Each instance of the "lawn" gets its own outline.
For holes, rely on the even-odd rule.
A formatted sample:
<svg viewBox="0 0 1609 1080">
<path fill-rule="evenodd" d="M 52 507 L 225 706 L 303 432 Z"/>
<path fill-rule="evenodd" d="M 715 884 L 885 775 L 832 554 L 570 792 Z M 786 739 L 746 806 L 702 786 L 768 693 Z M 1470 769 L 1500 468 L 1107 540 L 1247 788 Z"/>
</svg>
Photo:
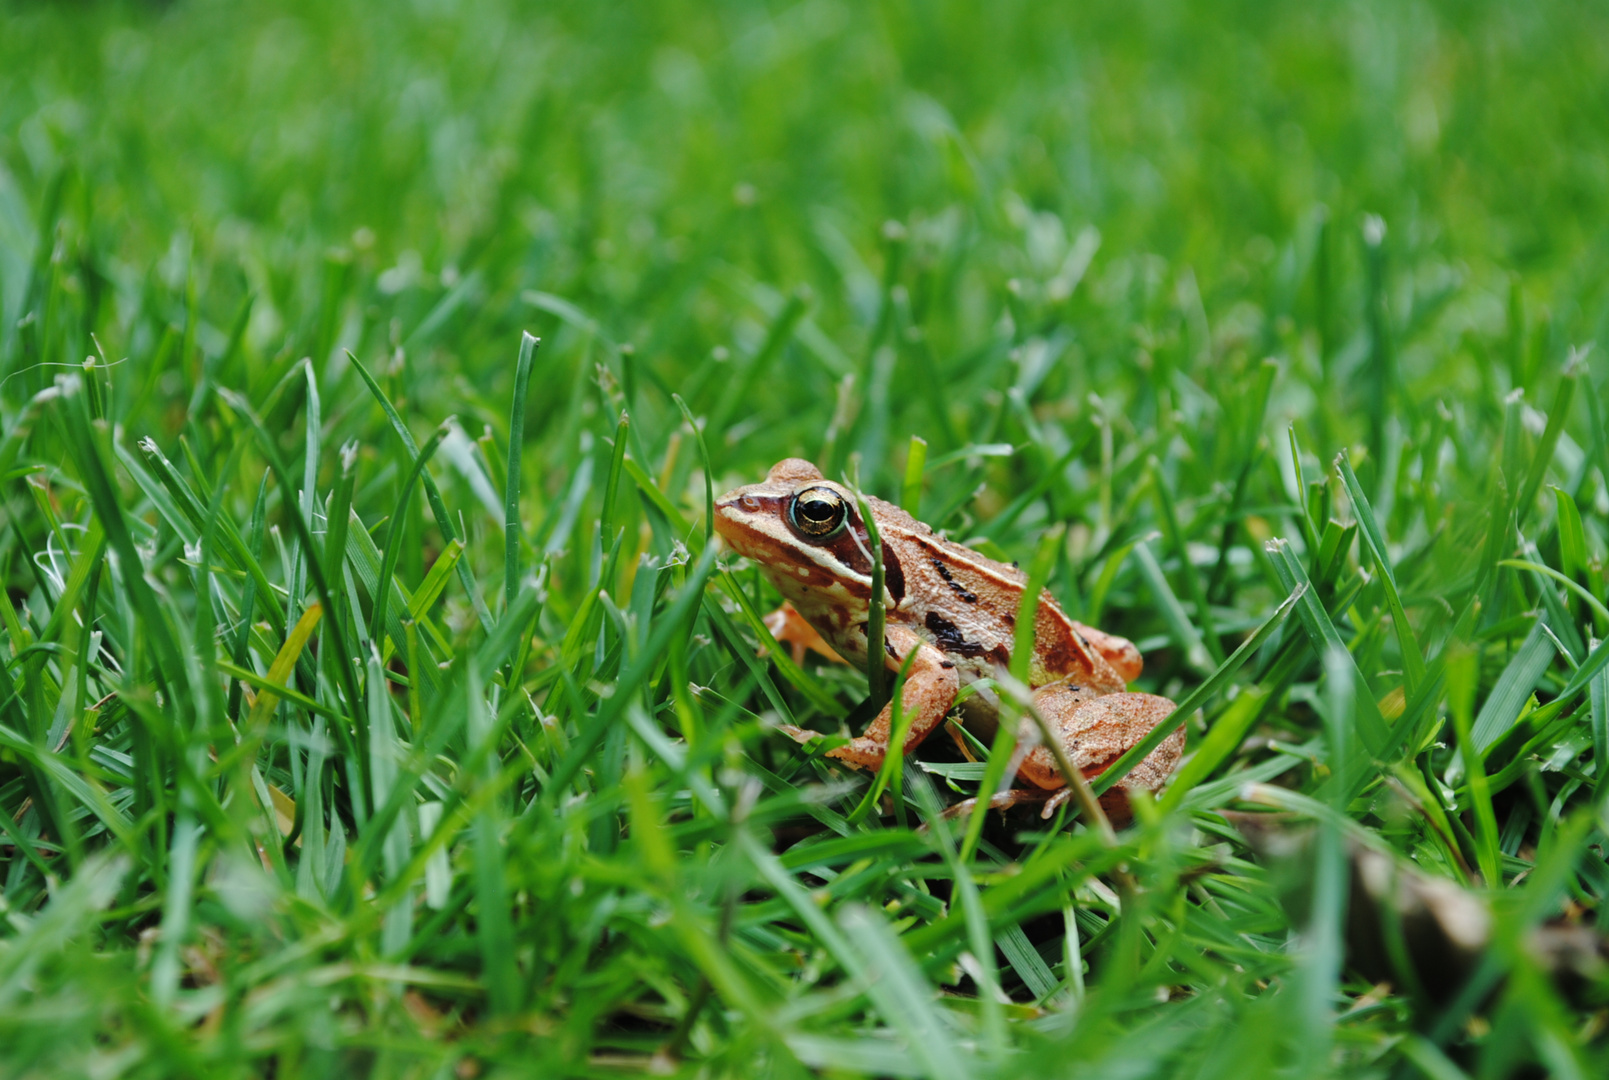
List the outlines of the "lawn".
<svg viewBox="0 0 1609 1080">
<path fill-rule="evenodd" d="M 9 1077 L 920 1077 L 1605 1076 L 1609 1068 L 1609 577 L 1609 11 L 1594 3 L 902 2 L 404 3 L 0 2 L 0 1068 Z M 1137 642 L 1147 661 L 1135 688 L 1180 701 L 1188 755 L 1170 786 L 1114 824 L 1078 806 L 969 813 L 962 804 L 1001 774 L 1010 739 L 964 757 L 943 733 L 876 775 L 847 771 L 775 730 L 785 722 L 836 734 L 866 716 L 867 674 L 777 646 L 761 621 L 779 594 L 711 536 L 709 502 L 792 455 L 905 508 L 970 548 L 1028 568 L 1070 616 Z"/>
</svg>

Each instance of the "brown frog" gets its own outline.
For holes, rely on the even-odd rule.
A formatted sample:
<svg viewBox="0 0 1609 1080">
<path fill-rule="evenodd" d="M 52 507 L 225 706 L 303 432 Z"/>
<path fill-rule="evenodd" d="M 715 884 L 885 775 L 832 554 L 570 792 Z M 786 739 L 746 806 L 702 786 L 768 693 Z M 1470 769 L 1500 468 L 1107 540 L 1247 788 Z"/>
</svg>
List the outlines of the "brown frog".
<svg viewBox="0 0 1609 1080">
<path fill-rule="evenodd" d="M 1025 573 L 943 538 L 893 504 L 867 498 L 882 544 L 885 577 L 885 664 L 892 673 L 908 666 L 901 701 L 910 722 L 903 751 L 914 749 L 943 720 L 963 687 L 1009 668 Z M 846 661 L 865 667 L 872 571 L 869 535 L 850 490 L 828 480 L 809 462 L 789 458 L 773 466 L 764 482 L 735 489 L 716 501 L 714 526 L 731 549 L 755 561 L 811 629 Z M 1038 603 L 1029 679 L 1035 705 L 1062 739 L 1072 763 L 1092 777 L 1144 737 L 1175 709 L 1168 698 L 1126 691 L 1143 667 L 1139 651 L 1128 641 L 1068 619 L 1047 590 Z M 1108 794 L 1108 807 L 1126 810 L 1126 791 L 1158 789 L 1172 773 L 1183 748 L 1182 728 L 1163 741 Z M 855 768 L 877 769 L 888 751 L 892 705 L 885 706 L 864 733 L 827 754 Z M 1017 776 L 1047 792 L 1065 787 L 1052 752 L 1040 744 L 1022 757 Z M 999 699 L 985 691 L 968 697 L 963 710 L 967 724 L 992 723 Z M 820 734 L 785 725 L 786 733 L 804 743 Z"/>
</svg>

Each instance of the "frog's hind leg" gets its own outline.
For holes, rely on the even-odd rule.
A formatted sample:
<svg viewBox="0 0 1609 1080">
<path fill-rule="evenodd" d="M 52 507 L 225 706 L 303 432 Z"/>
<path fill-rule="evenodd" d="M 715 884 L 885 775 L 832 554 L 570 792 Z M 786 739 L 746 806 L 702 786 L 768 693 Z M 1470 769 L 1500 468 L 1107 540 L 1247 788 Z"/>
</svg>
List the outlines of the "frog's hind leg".
<svg viewBox="0 0 1609 1080">
<path fill-rule="evenodd" d="M 901 697 L 902 711 L 910 718 L 902 751 L 907 753 L 919 745 L 942 720 L 959 692 L 959 678 L 953 664 L 937 649 L 903 628 L 891 628 L 887 635 L 889 650 L 888 669 L 897 673 L 904 665 L 905 658 L 915 649 L 915 656 L 907 673 Z M 863 734 L 830 751 L 826 755 L 856 768 L 873 769 L 880 767 L 888 751 L 893 711 L 891 701 L 880 712 Z M 784 732 L 803 742 L 815 734 L 786 726 Z"/>
<path fill-rule="evenodd" d="M 1061 738 L 1072 764 L 1090 778 L 1098 775 L 1132 746 L 1136 745 L 1172 713 L 1176 705 L 1169 699 L 1142 693 L 1097 694 L 1087 688 L 1063 682 L 1044 687 L 1035 693 L 1035 704 Z M 1140 789 L 1155 791 L 1167 781 L 1182 754 L 1184 735 L 1182 727 L 1170 734 L 1101 800 L 1104 806 L 1126 810 L 1127 792 Z M 1065 783 L 1052 753 L 1046 746 L 1036 746 L 1026 755 L 1019 769 L 1019 777 L 1041 788 L 1062 788 Z"/>
</svg>

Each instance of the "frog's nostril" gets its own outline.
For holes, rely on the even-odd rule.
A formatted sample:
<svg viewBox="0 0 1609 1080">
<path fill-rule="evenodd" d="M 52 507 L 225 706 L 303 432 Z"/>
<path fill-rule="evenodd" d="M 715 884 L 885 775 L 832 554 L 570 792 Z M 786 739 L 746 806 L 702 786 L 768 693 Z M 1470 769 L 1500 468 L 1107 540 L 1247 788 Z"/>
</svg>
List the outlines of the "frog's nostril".
<svg viewBox="0 0 1609 1080">
<path fill-rule="evenodd" d="M 740 501 L 744 509 L 751 511 L 757 511 L 760 507 L 760 500 L 750 495 L 743 495 Z"/>
</svg>

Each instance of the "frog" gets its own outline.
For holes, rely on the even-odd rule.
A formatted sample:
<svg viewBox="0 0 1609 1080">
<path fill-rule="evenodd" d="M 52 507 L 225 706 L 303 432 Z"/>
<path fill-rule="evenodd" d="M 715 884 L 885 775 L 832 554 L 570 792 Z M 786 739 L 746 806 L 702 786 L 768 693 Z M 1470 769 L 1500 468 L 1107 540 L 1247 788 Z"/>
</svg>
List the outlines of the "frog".
<svg viewBox="0 0 1609 1080">
<path fill-rule="evenodd" d="M 899 699 L 908 724 L 900 752 L 911 753 L 941 724 L 962 697 L 961 721 L 988 737 L 1001 712 L 994 688 L 1009 673 L 1026 575 L 1019 566 L 998 561 L 941 535 L 893 503 L 865 497 L 883 551 L 885 632 L 881 650 L 887 672 L 905 673 Z M 829 480 L 809 461 L 790 457 L 775 464 L 761 483 L 737 487 L 714 501 L 713 526 L 728 549 L 754 562 L 782 596 L 786 605 L 767 625 L 791 630 L 796 654 L 803 645 L 865 668 L 872 646 L 869 629 L 873 574 L 870 534 L 852 489 Z M 1158 695 L 1128 690 L 1143 670 L 1143 657 L 1131 641 L 1070 619 L 1047 589 L 1035 609 L 1033 647 L 1027 681 L 1033 704 L 1084 776 L 1093 778 L 1175 713 L 1175 702 Z M 1184 747 L 1183 726 L 1176 728 L 1101 798 L 1103 806 L 1126 817 L 1133 793 L 1158 791 L 1172 774 Z M 1002 794 L 1001 806 L 1036 796 L 1047 801 L 1045 814 L 1067 797 L 1066 781 L 1051 750 L 1040 741 L 1016 760 L 1016 778 L 1032 787 Z M 888 701 L 863 733 L 827 751 L 826 756 L 852 769 L 877 770 L 890 750 L 894 701 Z M 806 745 L 823 734 L 783 723 L 782 732 Z M 1023 745 L 1036 741 L 1025 725 Z"/>
</svg>

